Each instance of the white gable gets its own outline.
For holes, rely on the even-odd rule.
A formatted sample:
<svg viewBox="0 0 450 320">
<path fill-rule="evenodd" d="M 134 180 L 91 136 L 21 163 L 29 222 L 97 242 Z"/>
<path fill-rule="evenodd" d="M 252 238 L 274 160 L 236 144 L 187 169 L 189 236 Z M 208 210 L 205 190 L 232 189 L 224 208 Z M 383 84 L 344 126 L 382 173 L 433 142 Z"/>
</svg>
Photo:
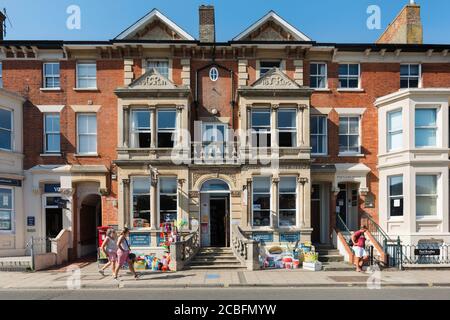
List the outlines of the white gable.
<svg viewBox="0 0 450 320">
<path fill-rule="evenodd" d="M 298 41 L 312 41 L 312 40 L 293 26 L 286 21 L 273 11 L 271 11 L 233 39 L 235 41 L 245 40 L 254 32 L 268 23 L 273 22 L 277 25 L 281 27 L 286 33 L 290 35 L 291 39 L 289 40 Z M 282 39 L 281 35 L 277 35 L 273 29 L 268 29 L 267 34 L 258 39 L 254 40 L 280 40 Z"/>
<path fill-rule="evenodd" d="M 157 21 L 159 21 L 169 29 L 176 34 L 178 39 L 187 40 L 194 40 L 196 39 L 181 28 L 175 23 L 160 12 L 156 9 L 153 9 L 152 11 L 132 25 L 125 30 L 114 39 L 118 40 L 133 39 L 140 32 L 146 29 L 146 27 Z M 165 38 L 163 35 L 161 28 L 157 26 L 158 30 L 149 30 L 145 32 L 144 38 L 147 40 L 160 40 Z"/>
<path fill-rule="evenodd" d="M 300 87 L 298 84 L 277 68 L 273 68 L 267 72 L 260 78 L 253 83 L 251 87 L 255 89 L 299 89 Z"/>
</svg>

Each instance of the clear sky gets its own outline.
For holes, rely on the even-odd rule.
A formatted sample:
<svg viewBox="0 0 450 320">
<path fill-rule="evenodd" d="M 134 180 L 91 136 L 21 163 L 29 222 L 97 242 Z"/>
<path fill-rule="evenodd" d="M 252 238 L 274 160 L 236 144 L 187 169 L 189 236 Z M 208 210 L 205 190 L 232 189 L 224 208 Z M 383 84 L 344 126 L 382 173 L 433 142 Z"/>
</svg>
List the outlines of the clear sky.
<svg viewBox="0 0 450 320">
<path fill-rule="evenodd" d="M 12 25 L 7 24 L 7 40 L 110 40 L 152 9 L 157 8 L 193 36 L 198 38 L 198 5 L 203 4 L 213 4 L 216 9 L 216 36 L 218 41 L 228 41 L 272 9 L 312 39 L 321 42 L 374 42 L 383 30 L 369 30 L 365 24 L 369 16 L 366 12 L 369 5 L 378 5 L 381 10 L 381 28 L 385 28 L 409 0 L 235 0 L 64 0 L 0 0 L 0 8 L 6 8 Z M 450 43 L 450 20 L 446 15 L 450 10 L 450 0 L 416 0 L 422 7 L 422 19 L 424 26 L 424 43 Z M 66 10 L 71 5 L 78 5 L 81 10 L 81 30 L 69 30 L 66 26 L 67 15 Z"/>
</svg>

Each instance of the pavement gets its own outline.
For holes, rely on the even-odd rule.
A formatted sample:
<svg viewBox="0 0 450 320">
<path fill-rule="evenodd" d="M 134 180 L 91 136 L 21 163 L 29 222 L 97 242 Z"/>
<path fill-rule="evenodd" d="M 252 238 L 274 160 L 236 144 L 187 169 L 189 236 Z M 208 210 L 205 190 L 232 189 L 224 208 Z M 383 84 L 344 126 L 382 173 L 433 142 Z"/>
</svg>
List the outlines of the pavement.
<svg viewBox="0 0 450 320">
<path fill-rule="evenodd" d="M 222 271 L 187 270 L 178 272 L 162 272 L 140 271 L 141 277 L 136 281 L 127 271 L 121 271 L 120 282 L 113 279 L 109 269 L 103 277 L 98 271 L 96 263 L 81 262 L 57 269 L 35 272 L 0 272 L 0 289 L 103 289 L 164 288 L 269 288 L 273 287 L 282 288 L 337 288 L 356 287 L 367 288 L 408 287 L 443 287 L 450 288 L 450 270 L 417 270 L 395 271 L 367 271 L 360 273 L 353 271 L 321 271 L 315 272 L 298 269 L 298 270 Z"/>
</svg>

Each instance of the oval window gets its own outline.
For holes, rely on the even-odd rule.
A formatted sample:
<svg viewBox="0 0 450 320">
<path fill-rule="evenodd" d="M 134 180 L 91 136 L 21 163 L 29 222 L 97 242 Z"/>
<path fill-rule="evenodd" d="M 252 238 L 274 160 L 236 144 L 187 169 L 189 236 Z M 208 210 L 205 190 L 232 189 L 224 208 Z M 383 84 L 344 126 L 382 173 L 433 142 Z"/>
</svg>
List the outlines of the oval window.
<svg viewBox="0 0 450 320">
<path fill-rule="evenodd" d="M 217 68 L 216 67 L 212 67 L 209 72 L 209 76 L 212 82 L 213 81 L 217 81 L 219 77 L 219 72 Z"/>
</svg>

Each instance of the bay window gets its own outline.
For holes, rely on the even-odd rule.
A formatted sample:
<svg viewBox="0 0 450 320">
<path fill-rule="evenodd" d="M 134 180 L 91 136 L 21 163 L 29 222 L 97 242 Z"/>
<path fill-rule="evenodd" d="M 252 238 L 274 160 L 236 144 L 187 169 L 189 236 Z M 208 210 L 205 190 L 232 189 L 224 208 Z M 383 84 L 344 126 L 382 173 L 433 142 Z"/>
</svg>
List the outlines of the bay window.
<svg viewBox="0 0 450 320">
<path fill-rule="evenodd" d="M 296 203 L 296 185 L 297 177 L 281 177 L 279 184 L 279 227 L 294 226 L 296 225 L 296 210 L 297 212 Z"/>
<path fill-rule="evenodd" d="M 325 63 L 318 63 L 314 62 L 310 64 L 310 87 L 312 88 L 323 89 L 327 88 L 327 64 Z"/>
<path fill-rule="evenodd" d="M 360 69 L 360 65 L 358 64 L 340 64 L 339 67 L 339 87 L 343 89 L 352 89 L 359 88 Z"/>
<path fill-rule="evenodd" d="M 271 211 L 270 213 L 271 205 L 271 177 L 254 177 L 253 180 L 252 208 L 253 218 L 253 226 L 257 227 L 264 226 L 271 226 Z"/>
<path fill-rule="evenodd" d="M 13 190 L 9 188 L 0 188 L 0 231 L 13 231 Z"/>
<path fill-rule="evenodd" d="M 278 109 L 278 125 L 277 123 L 278 130 L 278 147 L 296 147 L 297 141 L 297 127 L 296 125 L 297 113 L 295 109 Z"/>
<path fill-rule="evenodd" d="M 60 153 L 60 114 L 53 114 L 49 113 L 44 115 L 44 153 Z"/>
<path fill-rule="evenodd" d="M 404 200 L 403 195 L 403 175 L 395 176 L 388 177 L 388 185 L 389 209 L 389 213 L 390 217 L 403 216 L 403 207 L 404 209 L 403 202 Z"/>
<path fill-rule="evenodd" d="M 359 124 L 360 118 L 353 116 L 343 116 L 345 117 L 340 117 L 339 122 L 339 153 L 360 153 L 360 133 Z"/>
<path fill-rule="evenodd" d="M 78 148 L 77 152 L 80 154 L 97 154 L 97 123 L 96 114 L 78 114 L 77 120 L 78 142 Z"/>
<path fill-rule="evenodd" d="M 417 148 L 430 147 L 437 147 L 437 110 L 432 108 L 415 108 L 415 145 Z"/>
<path fill-rule="evenodd" d="M 13 132 L 13 115 L 12 111 L 2 108 L 0 108 L 0 149 L 10 151 L 12 150 Z"/>
<path fill-rule="evenodd" d="M 401 149 L 403 144 L 403 133 L 402 124 L 403 126 L 402 117 L 402 113 L 401 109 L 396 111 L 392 111 L 387 114 L 388 120 L 388 151 L 399 149 Z"/>
<path fill-rule="evenodd" d="M 421 71 L 421 65 L 419 64 L 402 64 L 400 67 L 400 87 L 403 88 L 418 88 L 420 83 Z"/>
<path fill-rule="evenodd" d="M 253 147 L 271 147 L 271 113 L 270 109 L 253 109 L 251 113 L 251 121 L 252 143 Z"/>
<path fill-rule="evenodd" d="M 131 180 L 131 190 L 132 210 L 131 214 L 132 224 L 133 228 L 149 228 L 151 220 L 150 189 L 150 177 L 133 177 Z"/>
<path fill-rule="evenodd" d="M 311 116 L 310 120 L 311 140 L 312 154 L 321 155 L 327 155 L 327 116 Z"/>
<path fill-rule="evenodd" d="M 416 175 L 416 217 L 437 216 L 437 198 L 438 200 L 437 185 L 438 179 L 437 175 Z"/>
<path fill-rule="evenodd" d="M 174 141 L 176 129 L 176 109 L 163 109 L 157 111 L 157 123 L 158 127 L 157 129 L 158 147 L 163 148 L 170 148 L 174 147 Z"/>
<path fill-rule="evenodd" d="M 161 177 L 159 180 L 159 203 L 160 221 L 161 223 L 173 221 L 177 220 L 177 185 L 177 177 Z"/>
<path fill-rule="evenodd" d="M 133 148 L 150 148 L 151 144 L 151 115 L 149 110 L 132 110 L 131 113 L 132 114 L 131 119 L 131 132 L 130 130 L 131 137 L 130 141 Z"/>
</svg>

